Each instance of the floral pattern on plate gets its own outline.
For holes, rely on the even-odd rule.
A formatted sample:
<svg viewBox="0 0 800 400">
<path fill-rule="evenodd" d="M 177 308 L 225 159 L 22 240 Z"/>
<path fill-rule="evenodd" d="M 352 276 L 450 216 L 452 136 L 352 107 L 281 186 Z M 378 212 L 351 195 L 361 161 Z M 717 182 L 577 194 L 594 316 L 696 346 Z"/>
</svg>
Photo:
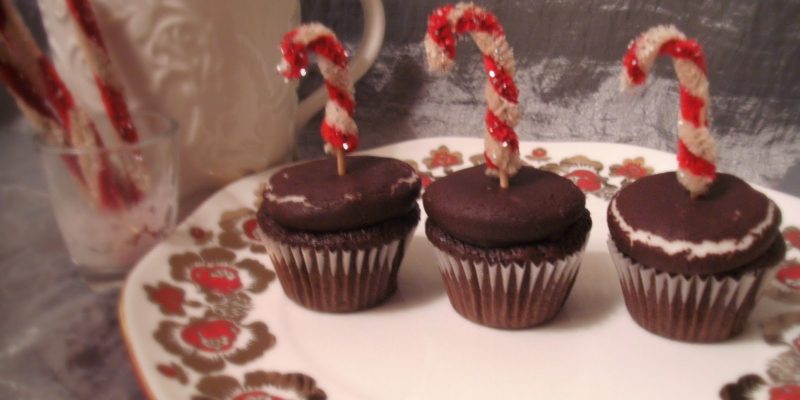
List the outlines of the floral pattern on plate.
<svg viewBox="0 0 800 400">
<path fill-rule="evenodd" d="M 782 230 L 784 239 L 787 243 L 787 260 L 777 267 L 774 276 L 765 289 L 766 296 L 782 303 L 798 306 L 794 311 L 776 315 L 759 323 L 764 341 L 781 351 L 768 361 L 764 376 L 757 374 L 748 374 L 724 386 L 720 392 L 721 398 L 728 400 L 754 400 L 758 399 L 781 400 L 800 400 L 800 262 L 797 261 L 800 256 L 800 231 L 793 225 Z"/>
</svg>

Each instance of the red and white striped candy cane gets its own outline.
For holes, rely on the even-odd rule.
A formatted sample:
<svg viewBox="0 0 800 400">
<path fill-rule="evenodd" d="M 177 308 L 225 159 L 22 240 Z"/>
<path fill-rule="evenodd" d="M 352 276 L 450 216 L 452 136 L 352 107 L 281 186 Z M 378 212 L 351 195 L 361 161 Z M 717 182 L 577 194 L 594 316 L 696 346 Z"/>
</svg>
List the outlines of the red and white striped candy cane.
<svg viewBox="0 0 800 400">
<path fill-rule="evenodd" d="M 354 151 L 358 146 L 358 130 L 353 117 L 355 109 L 354 88 L 347 70 L 348 56 L 340 41 L 330 29 L 319 23 L 304 24 L 285 34 L 280 45 L 282 53 L 282 61 L 278 68 L 286 78 L 295 79 L 305 75 L 309 60 L 308 49 L 318 54 L 318 62 L 328 93 L 324 119 L 321 128 L 321 136 L 326 141 L 325 152 L 337 154 L 339 175 L 345 175 L 344 153 Z"/>
<path fill-rule="evenodd" d="M 30 120 L 49 135 L 52 142 L 68 147 L 104 147 L 103 141 L 94 125 L 83 110 L 77 105 L 50 61 L 41 51 L 10 0 L 0 0 L 0 76 L 16 99 L 19 106 Z M 99 205 L 109 209 L 116 209 L 138 199 L 140 194 L 135 186 L 118 175 L 107 158 L 103 155 L 96 160 L 90 157 L 76 156 L 64 156 L 64 163 L 79 182 L 86 187 L 89 196 Z"/>
<path fill-rule="evenodd" d="M 678 124 L 679 135 L 678 146 L 678 179 L 694 199 L 705 193 L 716 177 L 716 151 L 714 141 L 708 130 L 709 86 L 705 58 L 702 48 L 697 41 L 688 38 L 674 26 L 656 26 L 643 33 L 633 41 L 623 59 L 623 67 L 622 81 L 624 86 L 632 86 L 642 84 L 658 55 L 668 55 L 673 58 L 674 66 L 680 84 L 680 118 Z"/>
<path fill-rule="evenodd" d="M 502 187 L 508 187 L 508 178 L 516 173 L 521 166 L 518 139 L 513 127 L 518 124 L 520 117 L 518 102 L 518 89 L 513 80 L 515 65 L 513 51 L 507 42 L 503 28 L 492 13 L 470 3 L 459 3 L 454 6 L 448 5 L 437 9 L 429 16 L 427 33 L 424 42 L 429 69 L 433 72 L 447 72 L 452 66 L 456 51 L 457 35 L 469 33 L 483 55 L 487 79 L 485 93 L 488 109 L 486 115 L 485 156 L 488 174 L 500 177 Z"/>
<path fill-rule="evenodd" d="M 70 13 L 74 19 L 80 44 L 86 54 L 88 62 L 91 68 L 105 108 L 110 120 L 120 139 L 127 143 L 136 143 L 138 139 L 138 134 L 131 117 L 127 103 L 125 99 L 122 84 L 114 70 L 93 10 L 89 0 L 66 0 Z"/>
</svg>

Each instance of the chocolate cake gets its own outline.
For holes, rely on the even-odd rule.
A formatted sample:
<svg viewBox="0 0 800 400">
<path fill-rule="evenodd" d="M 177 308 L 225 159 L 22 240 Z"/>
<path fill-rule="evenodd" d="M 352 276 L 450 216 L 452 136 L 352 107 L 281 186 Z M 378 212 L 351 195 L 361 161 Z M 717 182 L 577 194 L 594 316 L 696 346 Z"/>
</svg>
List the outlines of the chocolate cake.
<svg viewBox="0 0 800 400">
<path fill-rule="evenodd" d="M 417 202 L 421 186 L 416 172 L 404 162 L 380 157 L 356 156 L 347 158 L 348 172 L 342 177 L 336 173 L 336 159 L 322 159 L 288 167 L 278 171 L 272 176 L 265 187 L 264 200 L 258 212 L 258 222 L 281 284 L 287 296 L 299 304 L 318 311 L 335 312 L 350 312 L 374 306 L 389 297 L 397 289 L 397 273 L 410 238 L 420 218 L 420 212 Z"/>
<path fill-rule="evenodd" d="M 440 268 L 451 303 L 457 312 L 473 322 L 498 328 L 519 329 L 541 324 L 553 318 L 562 307 L 572 287 L 592 224 L 583 193 L 570 181 L 555 174 L 530 167 L 523 167 L 511 178 L 508 188 L 500 188 L 498 180 L 486 175 L 484 166 L 478 166 L 456 172 L 431 184 L 423 196 L 423 202 L 428 218 L 426 225 L 427 237 L 440 253 Z"/>
</svg>

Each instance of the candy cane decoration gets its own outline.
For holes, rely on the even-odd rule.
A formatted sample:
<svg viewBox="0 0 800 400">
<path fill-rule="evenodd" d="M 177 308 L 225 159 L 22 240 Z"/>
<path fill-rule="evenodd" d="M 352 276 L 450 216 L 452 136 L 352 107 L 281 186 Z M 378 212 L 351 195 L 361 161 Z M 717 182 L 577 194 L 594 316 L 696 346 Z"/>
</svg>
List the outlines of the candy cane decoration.
<svg viewBox="0 0 800 400">
<path fill-rule="evenodd" d="M 51 140 L 60 142 L 64 139 L 64 134 L 60 127 L 60 121 L 45 96 L 44 82 L 40 80 L 33 80 L 28 78 L 24 71 L 32 71 L 40 68 L 34 57 L 17 57 L 13 55 L 12 47 L 30 49 L 39 49 L 26 29 L 19 29 L 20 25 L 24 28 L 20 17 L 9 0 L 3 0 L 0 4 L 0 77 L 9 89 L 19 107 L 29 120 L 41 131 L 51 136 Z"/>
<path fill-rule="evenodd" d="M 341 43 L 330 29 L 319 23 L 308 23 L 300 26 L 284 35 L 281 43 L 282 59 L 278 69 L 286 78 L 293 79 L 305 76 L 308 63 L 308 49 L 318 54 L 318 62 L 328 93 L 324 119 L 321 128 L 321 135 L 326 142 L 325 149 L 327 153 L 335 153 L 337 157 L 337 169 L 340 176 L 346 173 L 344 153 L 355 150 L 358 146 L 358 130 L 353 117 L 355 108 L 354 89 L 347 70 L 348 56 Z"/>
<path fill-rule="evenodd" d="M 50 140 L 67 147 L 103 147 L 102 139 L 87 115 L 78 107 L 50 61 L 41 51 L 10 0 L 1 0 L 0 5 L 0 76 L 9 89 L 23 113 L 40 129 L 50 136 Z M 140 194 L 134 184 L 119 179 L 106 157 L 95 160 L 90 157 L 64 157 L 66 166 L 79 182 L 86 187 L 90 197 L 98 204 L 109 209 L 115 209 L 124 205 L 126 201 L 135 201 Z"/>
<path fill-rule="evenodd" d="M 678 179 L 694 199 L 705 193 L 716 178 L 716 151 L 714 142 L 708 131 L 708 123 L 709 87 L 704 53 L 697 41 L 688 38 L 674 26 L 656 26 L 643 33 L 631 43 L 623 59 L 622 84 L 626 87 L 642 84 L 658 55 L 668 55 L 672 57 L 680 88 L 680 118 L 678 122 Z"/>
<path fill-rule="evenodd" d="M 487 174 L 500 177 L 500 186 L 507 189 L 509 177 L 514 175 L 521 167 L 518 139 L 514 129 L 520 118 L 518 103 L 518 90 L 513 80 L 515 62 L 512 49 L 508 44 L 502 27 L 493 14 L 472 4 L 459 3 L 454 6 L 448 5 L 435 10 L 429 17 L 427 33 L 424 42 L 429 70 L 436 73 L 450 71 L 456 52 L 456 41 L 459 34 L 469 33 L 483 55 L 487 79 L 485 93 L 488 109 L 486 114 L 485 155 Z"/>
<path fill-rule="evenodd" d="M 113 126 L 122 140 L 127 143 L 136 143 L 138 139 L 138 134 L 130 114 L 128 106 L 123 93 L 123 85 L 115 73 L 92 7 L 89 0 L 66 0 L 70 12 L 76 24 L 76 30 L 79 42 L 85 53 L 105 107 L 107 113 Z"/>
</svg>

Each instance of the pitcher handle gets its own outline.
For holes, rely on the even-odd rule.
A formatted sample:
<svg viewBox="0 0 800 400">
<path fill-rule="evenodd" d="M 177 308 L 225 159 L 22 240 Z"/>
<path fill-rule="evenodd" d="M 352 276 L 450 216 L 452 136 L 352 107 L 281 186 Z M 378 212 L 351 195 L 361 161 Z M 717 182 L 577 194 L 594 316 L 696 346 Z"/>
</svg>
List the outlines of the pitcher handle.
<svg viewBox="0 0 800 400">
<path fill-rule="evenodd" d="M 361 78 L 374 63 L 382 46 L 385 32 L 385 15 L 382 0 L 360 0 L 363 9 L 364 23 L 362 38 L 349 64 L 349 73 L 354 82 Z M 299 104 L 295 117 L 295 130 L 299 129 L 325 105 L 328 96 L 323 85 L 316 90 Z"/>
</svg>

